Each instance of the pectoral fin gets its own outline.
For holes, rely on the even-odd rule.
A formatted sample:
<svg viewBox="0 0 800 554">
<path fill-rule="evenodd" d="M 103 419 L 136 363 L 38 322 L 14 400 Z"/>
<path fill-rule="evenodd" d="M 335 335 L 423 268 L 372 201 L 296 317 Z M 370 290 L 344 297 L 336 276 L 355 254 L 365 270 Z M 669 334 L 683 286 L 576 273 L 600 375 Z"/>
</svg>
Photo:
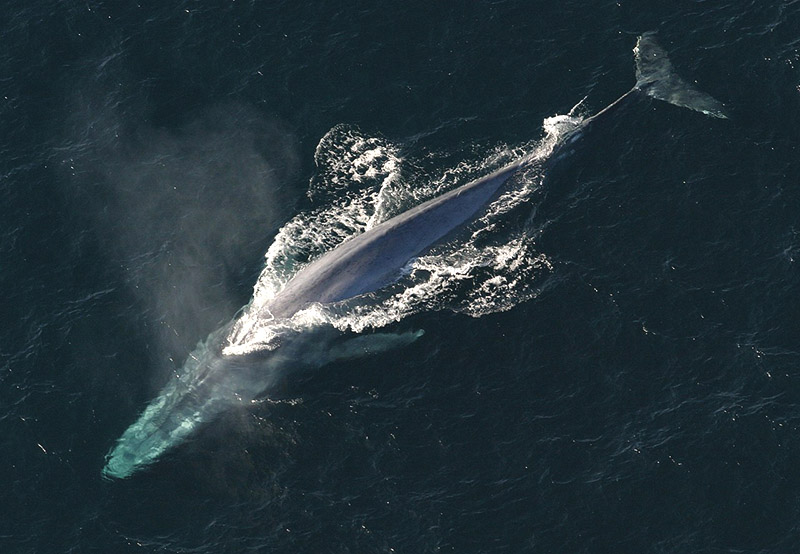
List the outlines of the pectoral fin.
<svg viewBox="0 0 800 554">
<path fill-rule="evenodd" d="M 331 361 L 352 359 L 375 354 L 402 347 L 414 342 L 424 334 L 424 330 L 420 329 L 418 330 L 399 333 L 377 333 L 358 336 L 331 347 L 329 354 Z"/>
</svg>

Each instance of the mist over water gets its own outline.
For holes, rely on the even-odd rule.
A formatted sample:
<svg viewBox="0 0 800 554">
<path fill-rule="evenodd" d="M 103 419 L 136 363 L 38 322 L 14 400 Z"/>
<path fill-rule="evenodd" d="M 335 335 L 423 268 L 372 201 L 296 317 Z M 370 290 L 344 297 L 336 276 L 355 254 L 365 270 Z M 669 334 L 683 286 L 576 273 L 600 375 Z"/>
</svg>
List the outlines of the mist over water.
<svg viewBox="0 0 800 554">
<path fill-rule="evenodd" d="M 798 148 L 800 13 L 792 3 L 608 2 L 333 5 L 325 2 L 127 5 L 38 1 L 9 4 L 0 23 L 0 279 L 5 299 L 0 314 L 0 551 L 18 554 L 77 552 L 794 552 L 798 543 L 798 326 Z M 313 307 L 278 330 L 253 314 L 302 266 L 349 237 L 527 153 L 548 158 L 549 138 L 605 107 L 636 84 L 633 49 L 638 35 L 652 30 L 681 78 L 724 104 L 726 121 L 643 97 L 627 103 L 556 164 L 532 165 L 473 225 L 411 263 L 397 286 L 341 306 Z M 268 393 L 220 412 L 147 469 L 120 481 L 102 478 L 105 454 L 214 331 L 239 320 L 230 342 L 263 362 L 276 333 L 315 330 L 269 378 Z"/>
<path fill-rule="evenodd" d="M 159 323 L 171 331 L 163 335 L 166 350 L 190 346 L 212 326 L 219 326 L 240 304 L 237 281 L 248 274 L 241 261 L 258 259 L 251 251 L 261 246 L 285 218 L 287 199 L 284 183 L 298 172 L 297 145 L 291 133 L 248 106 L 229 104 L 210 107 L 187 123 L 175 129 L 160 129 L 136 123 L 134 119 L 110 108 L 95 114 L 89 105 L 73 116 L 71 132 L 76 138 L 56 150 L 71 173 L 70 199 L 94 230 L 108 259 L 118 267 L 127 287 Z"/>
</svg>

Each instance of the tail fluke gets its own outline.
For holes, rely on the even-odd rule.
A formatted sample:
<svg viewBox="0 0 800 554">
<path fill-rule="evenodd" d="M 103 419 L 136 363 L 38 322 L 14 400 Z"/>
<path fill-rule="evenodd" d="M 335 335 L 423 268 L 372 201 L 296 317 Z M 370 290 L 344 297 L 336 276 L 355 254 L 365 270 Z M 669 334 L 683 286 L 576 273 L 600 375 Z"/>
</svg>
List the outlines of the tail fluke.
<svg viewBox="0 0 800 554">
<path fill-rule="evenodd" d="M 707 94 L 697 89 L 677 75 L 665 52 L 656 41 L 654 32 L 648 32 L 640 36 L 634 49 L 636 64 L 636 74 L 637 82 L 635 88 L 655 98 L 678 106 L 685 107 L 718 118 L 727 118 L 723 104 Z"/>
</svg>

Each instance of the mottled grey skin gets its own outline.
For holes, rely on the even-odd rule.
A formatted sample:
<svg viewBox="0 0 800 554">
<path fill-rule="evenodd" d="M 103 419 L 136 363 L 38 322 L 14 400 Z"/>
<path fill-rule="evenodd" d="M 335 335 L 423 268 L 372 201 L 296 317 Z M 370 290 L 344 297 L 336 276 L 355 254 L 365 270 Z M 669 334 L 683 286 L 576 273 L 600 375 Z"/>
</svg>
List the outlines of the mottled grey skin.
<svg viewBox="0 0 800 554">
<path fill-rule="evenodd" d="M 446 235 L 469 221 L 498 194 L 503 184 L 524 165 L 524 160 L 518 160 L 497 171 L 426 202 L 386 221 L 345 242 L 302 269 L 268 305 L 267 310 L 276 318 L 287 318 L 312 303 L 332 303 L 377 290 L 397 280 L 403 267 L 411 260 L 442 239 Z"/>
</svg>

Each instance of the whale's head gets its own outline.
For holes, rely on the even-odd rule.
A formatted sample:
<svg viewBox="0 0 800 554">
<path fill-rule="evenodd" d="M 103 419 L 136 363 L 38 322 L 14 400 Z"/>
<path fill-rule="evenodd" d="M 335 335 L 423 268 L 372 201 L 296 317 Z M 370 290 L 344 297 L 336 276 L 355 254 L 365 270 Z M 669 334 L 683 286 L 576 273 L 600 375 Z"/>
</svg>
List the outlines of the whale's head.
<svg viewBox="0 0 800 554">
<path fill-rule="evenodd" d="M 223 355 L 219 339 L 213 334 L 206 342 L 201 344 L 192 352 L 178 375 L 174 375 L 157 397 L 150 402 L 135 422 L 127 428 L 106 456 L 106 463 L 102 473 L 105 478 L 125 478 L 153 462 L 169 449 L 181 443 L 201 425 L 211 420 L 223 411 L 235 406 L 248 404 L 268 387 L 285 358 L 284 354 L 275 352 L 244 355 Z"/>
<path fill-rule="evenodd" d="M 103 475 L 108 478 L 125 478 L 154 461 L 167 450 L 180 443 L 202 423 L 209 420 L 240 398 L 219 376 L 235 364 L 206 348 L 198 348 L 190 356 L 179 375 L 175 375 L 158 396 L 148 405 L 134 424 L 127 428 L 107 455 Z"/>
<path fill-rule="evenodd" d="M 107 455 L 103 476 L 110 479 L 123 479 L 148 466 L 170 449 L 185 441 L 198 427 L 212 420 L 222 412 L 236 406 L 245 406 L 270 389 L 278 377 L 288 369 L 294 371 L 315 368 L 335 360 L 345 360 L 398 347 L 414 341 L 422 335 L 422 331 L 399 333 L 378 333 L 359 336 L 342 335 L 333 328 L 322 326 L 308 329 L 301 333 L 286 333 L 274 350 L 254 351 L 243 354 L 226 354 L 228 326 L 213 334 L 192 352 L 178 375 L 173 376 L 158 396 L 150 402 L 135 422 L 125 430 Z"/>
</svg>

